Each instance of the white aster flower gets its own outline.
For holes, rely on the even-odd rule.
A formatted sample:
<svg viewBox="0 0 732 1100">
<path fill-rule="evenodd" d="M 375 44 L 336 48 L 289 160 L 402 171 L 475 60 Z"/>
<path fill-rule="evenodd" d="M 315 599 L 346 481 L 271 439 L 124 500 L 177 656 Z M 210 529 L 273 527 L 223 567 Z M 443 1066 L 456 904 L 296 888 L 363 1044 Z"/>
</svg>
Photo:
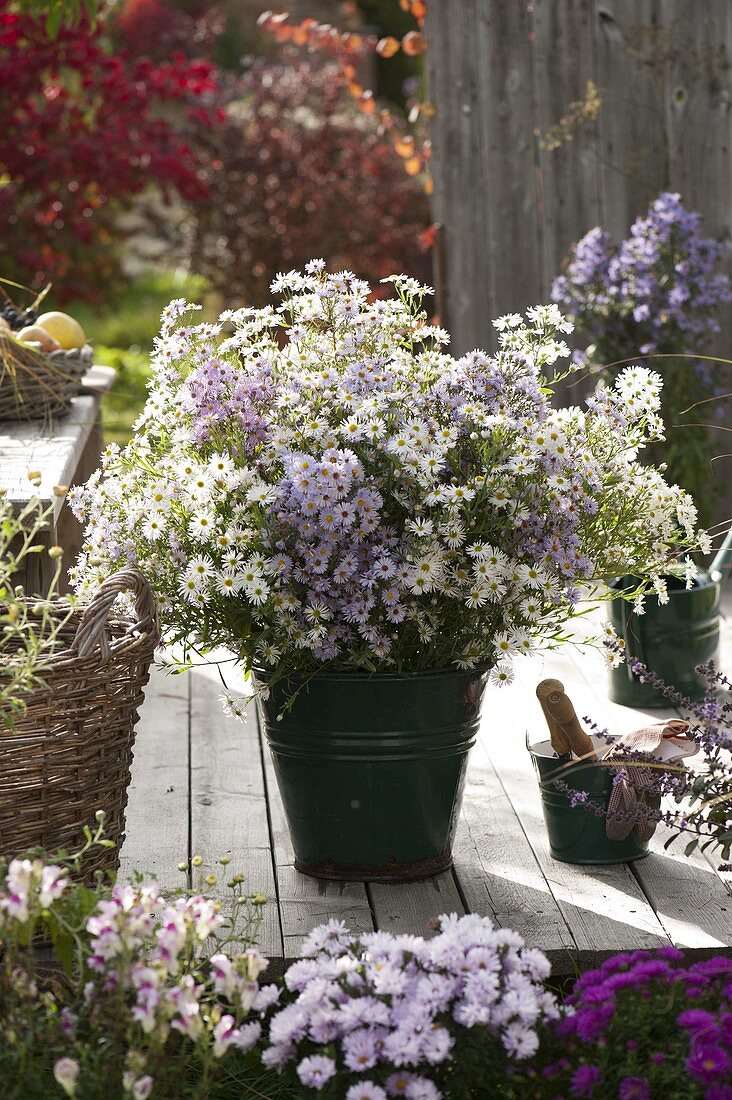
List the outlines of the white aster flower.
<svg viewBox="0 0 732 1100">
<path fill-rule="evenodd" d="M 256 606 L 261 606 L 266 600 L 270 591 L 270 587 L 263 578 L 243 583 L 243 589 L 249 602 Z"/>
<path fill-rule="evenodd" d="M 515 677 L 514 671 L 511 665 L 504 662 L 500 662 L 490 670 L 489 679 L 490 684 L 494 686 L 504 686 L 512 683 Z"/>
</svg>

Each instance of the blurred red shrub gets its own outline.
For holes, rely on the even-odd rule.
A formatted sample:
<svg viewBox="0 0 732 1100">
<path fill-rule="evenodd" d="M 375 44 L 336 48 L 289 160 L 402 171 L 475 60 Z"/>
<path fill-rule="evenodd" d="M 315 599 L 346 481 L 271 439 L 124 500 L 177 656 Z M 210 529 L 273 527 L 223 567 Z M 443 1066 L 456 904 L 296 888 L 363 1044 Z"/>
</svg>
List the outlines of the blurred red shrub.
<svg viewBox="0 0 732 1100">
<path fill-rule="evenodd" d="M 348 68 L 338 61 L 308 60 L 294 51 L 281 62 L 257 61 L 242 80 L 237 100 L 229 105 L 226 124 L 209 134 L 208 198 L 197 204 L 191 252 L 193 266 L 223 292 L 227 301 L 261 305 L 269 298 L 268 285 L 278 270 L 301 267 L 310 257 L 325 257 L 331 270 L 345 267 L 372 281 L 398 270 L 430 281 L 431 261 L 419 239 L 429 222 L 428 201 L 420 184 L 406 175 L 393 146 L 393 137 L 382 132 L 378 117 L 361 114 L 347 92 Z"/>
<path fill-rule="evenodd" d="M 43 24 L 13 11 L 9 0 L 0 0 L 0 84 L 3 106 L 0 146 L 0 272 L 34 286 L 50 278 L 57 283 L 53 298 L 94 296 L 116 272 L 117 217 L 119 210 L 150 185 L 158 185 L 166 194 L 176 193 L 189 202 L 201 203 L 209 191 L 205 152 L 197 136 L 222 120 L 224 111 L 216 104 L 216 72 L 208 62 L 188 60 L 177 54 L 164 64 L 113 53 L 105 44 L 100 28 L 62 29 L 54 40 L 48 39 Z"/>
<path fill-rule="evenodd" d="M 174 52 L 190 58 L 210 58 L 227 22 L 223 11 L 204 0 L 200 3 L 188 2 L 184 7 L 167 3 L 163 0 L 124 0 L 113 9 L 112 31 L 115 42 L 133 57 L 146 57 L 152 60 L 167 60 Z"/>
</svg>

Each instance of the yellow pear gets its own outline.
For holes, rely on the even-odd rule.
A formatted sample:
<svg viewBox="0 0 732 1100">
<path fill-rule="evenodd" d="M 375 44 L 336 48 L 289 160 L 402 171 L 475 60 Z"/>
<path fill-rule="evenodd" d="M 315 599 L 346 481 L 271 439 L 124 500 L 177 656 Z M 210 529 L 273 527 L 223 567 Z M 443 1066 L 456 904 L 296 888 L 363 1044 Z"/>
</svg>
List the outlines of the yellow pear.
<svg viewBox="0 0 732 1100">
<path fill-rule="evenodd" d="M 62 348 L 66 350 L 80 348 L 84 345 L 86 340 L 83 328 L 76 320 L 67 314 L 57 311 L 53 311 L 44 314 L 38 318 L 37 324 L 43 327 L 49 334 Z"/>
</svg>

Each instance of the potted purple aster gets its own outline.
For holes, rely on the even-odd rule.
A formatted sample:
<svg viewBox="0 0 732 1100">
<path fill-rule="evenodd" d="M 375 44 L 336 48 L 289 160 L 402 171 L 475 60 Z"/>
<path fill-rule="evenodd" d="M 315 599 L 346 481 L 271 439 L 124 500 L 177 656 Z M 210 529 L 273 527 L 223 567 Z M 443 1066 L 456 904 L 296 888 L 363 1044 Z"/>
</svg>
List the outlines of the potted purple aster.
<svg viewBox="0 0 732 1100">
<path fill-rule="evenodd" d="M 713 437 L 696 405 L 720 398 L 729 387 L 720 378 L 716 363 L 703 355 L 720 329 L 718 309 L 732 298 L 728 277 L 718 270 L 724 248 L 719 241 L 702 235 L 700 214 L 685 208 L 679 193 L 664 192 L 651 203 L 646 214 L 635 219 L 627 238 L 617 245 L 606 230 L 596 226 L 574 245 L 552 289 L 552 297 L 577 326 L 578 334 L 588 342 L 584 350 L 575 352 L 576 359 L 592 371 L 613 374 L 634 355 L 653 359 L 664 380 L 661 414 L 666 423 L 684 430 L 671 432 L 668 439 L 653 446 L 650 457 L 667 462 L 669 479 L 684 486 L 694 496 L 704 523 L 712 523 L 715 487 L 710 460 L 715 452 Z"/>
<path fill-rule="evenodd" d="M 660 433 L 658 378 L 642 368 L 613 389 L 602 386 L 583 409 L 552 409 L 550 401 L 571 326 L 552 305 L 497 320 L 502 350 L 493 358 L 477 350 L 457 360 L 446 353 L 447 333 L 427 323 L 423 287 L 404 275 L 391 278 L 395 297 L 374 298 L 368 285 L 347 272 L 327 275 L 322 261 L 312 261 L 304 272 L 279 276 L 272 288 L 285 299 L 276 307 L 225 312 L 216 324 L 190 325 L 186 302 L 170 303 L 157 345 L 149 400 L 126 450 L 109 449 L 103 469 L 72 497 L 77 516 L 86 524 L 86 543 L 75 577 L 83 590 L 125 562 L 144 570 L 157 593 L 167 638 L 200 651 L 223 645 L 234 651 L 255 684 L 301 871 L 335 878 L 407 879 L 448 867 L 468 753 L 476 732 L 484 688 L 511 680 L 511 662 L 541 641 L 559 641 L 582 596 L 607 576 L 661 577 L 695 539 L 695 510 L 688 496 L 636 461 L 639 448 Z"/>
</svg>

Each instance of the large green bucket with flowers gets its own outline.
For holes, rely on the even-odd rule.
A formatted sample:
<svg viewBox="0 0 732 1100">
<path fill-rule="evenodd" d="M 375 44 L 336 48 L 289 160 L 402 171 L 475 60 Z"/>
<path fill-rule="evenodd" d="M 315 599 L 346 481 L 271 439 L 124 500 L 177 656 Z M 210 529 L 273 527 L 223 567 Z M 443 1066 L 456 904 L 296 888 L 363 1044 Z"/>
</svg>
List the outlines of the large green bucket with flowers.
<svg viewBox="0 0 732 1100">
<path fill-rule="evenodd" d="M 301 686 L 285 679 L 271 684 L 268 696 L 258 702 L 294 846 L 296 868 L 306 874 L 340 880 L 407 881 L 445 871 L 452 863 L 452 845 L 460 807 L 469 752 L 477 733 L 487 672 L 451 669 L 410 675 L 329 673 L 314 676 Z"/>
</svg>

